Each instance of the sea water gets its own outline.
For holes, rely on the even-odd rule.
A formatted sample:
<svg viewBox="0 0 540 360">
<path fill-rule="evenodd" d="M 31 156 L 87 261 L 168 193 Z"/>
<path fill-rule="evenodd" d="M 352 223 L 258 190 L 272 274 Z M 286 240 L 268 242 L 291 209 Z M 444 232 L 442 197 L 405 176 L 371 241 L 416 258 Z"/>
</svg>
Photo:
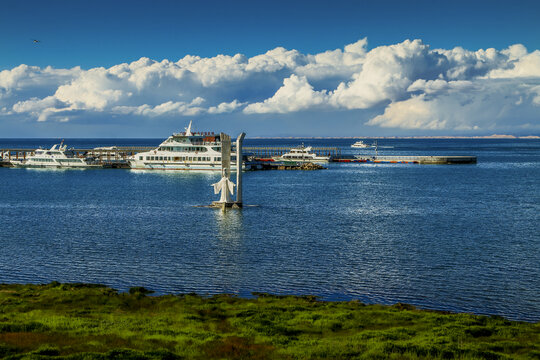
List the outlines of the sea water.
<svg viewBox="0 0 540 360">
<path fill-rule="evenodd" d="M 225 212 L 202 207 L 216 199 L 211 184 L 219 180 L 218 174 L 127 170 L 123 169 L 53 170 L 0 168 L 0 283 L 84 282 L 105 284 L 123 291 L 133 286 L 143 286 L 159 294 L 195 292 L 201 294 L 228 293 L 249 296 L 253 291 L 277 294 L 317 295 L 326 300 L 358 299 L 367 303 L 409 303 L 424 308 L 506 316 L 510 319 L 540 321 L 540 141 L 532 139 L 379 139 L 379 155 L 477 155 L 478 164 L 468 165 L 370 164 L 328 164 L 325 171 L 256 171 L 244 173 L 244 203 L 258 206 Z M 302 142 L 306 145 L 339 147 L 347 154 L 374 151 L 350 149 L 354 140 L 336 139 L 246 139 L 246 146 L 296 146 Z M 99 146 L 157 146 L 161 139 L 65 139 L 68 146 L 89 148 Z M 0 148 L 25 148 L 50 147 L 55 141 L 51 139 L 0 139 Z"/>
</svg>

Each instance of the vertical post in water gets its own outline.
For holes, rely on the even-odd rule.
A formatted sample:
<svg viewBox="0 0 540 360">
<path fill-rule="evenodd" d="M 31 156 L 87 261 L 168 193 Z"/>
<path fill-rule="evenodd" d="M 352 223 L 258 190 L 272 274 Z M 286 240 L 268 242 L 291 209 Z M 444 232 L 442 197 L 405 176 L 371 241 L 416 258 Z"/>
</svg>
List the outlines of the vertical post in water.
<svg viewBox="0 0 540 360">
<path fill-rule="evenodd" d="M 242 208 L 242 167 L 243 163 L 242 154 L 242 146 L 243 140 L 246 134 L 243 131 L 238 137 L 236 143 L 236 159 L 237 165 L 236 163 L 237 175 L 237 184 L 236 205 Z"/>
<path fill-rule="evenodd" d="M 230 178 L 231 169 L 230 165 L 231 155 L 231 139 L 229 135 L 222 133 L 220 134 L 221 144 L 221 155 L 222 173 L 222 177 Z"/>
</svg>

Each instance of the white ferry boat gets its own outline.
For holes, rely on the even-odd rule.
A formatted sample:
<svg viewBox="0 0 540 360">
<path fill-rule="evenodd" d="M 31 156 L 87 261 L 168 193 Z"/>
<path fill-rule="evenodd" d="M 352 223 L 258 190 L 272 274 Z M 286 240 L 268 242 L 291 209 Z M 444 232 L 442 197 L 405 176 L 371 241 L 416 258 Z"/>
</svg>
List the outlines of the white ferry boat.
<svg viewBox="0 0 540 360">
<path fill-rule="evenodd" d="M 290 152 L 278 157 L 274 157 L 274 161 L 283 161 L 306 162 L 328 162 L 331 158 L 328 156 L 319 156 L 315 153 L 311 152 L 313 147 L 305 147 L 301 145 L 295 148 L 292 148 Z"/>
<path fill-rule="evenodd" d="M 352 148 L 370 148 L 374 146 L 372 145 L 367 144 L 362 141 L 358 141 L 351 145 Z"/>
<path fill-rule="evenodd" d="M 192 123 L 191 120 L 185 132 L 172 134 L 155 149 L 147 152 L 137 153 L 128 159 L 129 164 L 132 169 L 141 170 L 186 170 L 209 171 L 221 171 L 221 141 L 219 135 L 209 132 L 195 132 L 191 130 Z M 231 170 L 236 170 L 236 158 L 231 152 Z"/>
<path fill-rule="evenodd" d="M 81 168 L 100 167 L 100 165 L 90 164 L 84 158 L 80 157 L 71 149 L 67 149 L 67 145 L 63 145 L 63 141 L 59 144 L 55 144 L 49 149 L 36 149 L 34 155 L 30 156 L 24 161 L 15 165 L 16 167 L 37 168 Z"/>
</svg>

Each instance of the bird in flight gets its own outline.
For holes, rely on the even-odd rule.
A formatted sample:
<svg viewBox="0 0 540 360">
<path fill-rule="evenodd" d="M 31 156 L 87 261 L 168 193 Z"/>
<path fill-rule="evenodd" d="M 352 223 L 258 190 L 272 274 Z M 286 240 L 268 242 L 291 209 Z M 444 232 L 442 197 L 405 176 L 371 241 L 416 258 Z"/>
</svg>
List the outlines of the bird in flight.
<svg viewBox="0 0 540 360">
<path fill-rule="evenodd" d="M 33 42 L 35 43 L 39 43 L 42 41 L 35 39 L 33 39 Z"/>
</svg>

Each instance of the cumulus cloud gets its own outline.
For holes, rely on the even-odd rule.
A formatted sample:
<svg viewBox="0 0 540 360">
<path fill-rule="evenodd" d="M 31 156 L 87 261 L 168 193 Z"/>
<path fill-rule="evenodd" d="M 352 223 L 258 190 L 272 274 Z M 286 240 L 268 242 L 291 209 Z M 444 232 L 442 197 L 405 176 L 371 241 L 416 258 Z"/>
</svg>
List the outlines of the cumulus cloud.
<svg viewBox="0 0 540 360">
<path fill-rule="evenodd" d="M 531 110 L 535 97 L 535 87 L 531 88 L 525 85 L 518 85 L 514 79 L 494 82 L 487 80 L 479 80 L 474 84 L 458 82 L 441 83 L 435 80 L 432 84 L 411 84 L 413 89 L 417 86 L 426 92 L 411 97 L 405 100 L 391 103 L 385 108 L 384 113 L 375 117 L 368 121 L 367 125 L 407 129 L 473 131 L 477 130 L 492 131 L 499 129 L 509 130 L 533 123 L 538 121 L 537 115 Z"/>
<path fill-rule="evenodd" d="M 529 77 L 540 77 L 540 51 L 537 50 L 532 53 L 528 54 L 526 53 L 524 54 L 520 52 L 517 54 L 512 54 L 512 52 L 508 52 L 509 58 L 512 58 L 510 67 L 503 69 L 495 69 L 489 72 L 488 77 L 491 78 L 506 78 Z M 521 55 L 520 57 L 514 58 L 515 55 Z"/>
<path fill-rule="evenodd" d="M 411 129 L 442 130 L 482 130 L 514 125 L 540 128 L 536 113 L 540 104 L 540 50 L 529 52 L 523 45 L 517 44 L 501 50 L 489 48 L 472 51 L 458 47 L 451 49 L 432 49 L 420 40 L 407 40 L 400 43 L 369 49 L 365 38 L 338 49 L 332 49 L 314 54 L 304 54 L 296 50 L 279 47 L 249 58 L 242 54 L 217 56 L 208 58 L 188 55 L 176 61 L 165 60 L 157 61 L 147 58 L 106 68 L 82 69 L 78 67 L 70 69 L 43 68 L 25 65 L 0 71 L 0 117 L 12 116 L 39 121 L 75 121 L 79 118 L 91 118 L 97 114 L 133 117 L 210 116 L 235 112 L 242 116 L 264 113 L 286 114 L 323 109 L 327 111 L 367 110 L 379 112 L 374 118 L 360 120 L 372 126 Z"/>
<path fill-rule="evenodd" d="M 439 68 L 445 59 L 441 54 L 429 51 L 429 47 L 418 40 L 410 41 L 408 40 L 400 44 L 378 47 L 367 53 L 361 71 L 353 75 L 353 80 L 347 83 L 341 83 L 332 95 L 331 101 L 334 106 L 350 109 L 363 109 L 371 107 L 385 101 L 394 101 L 402 99 L 405 95 L 407 89 L 417 78 L 428 79 L 436 78 L 440 72 Z"/>
<path fill-rule="evenodd" d="M 443 118 L 439 118 L 439 114 L 437 113 L 435 104 L 425 100 L 425 95 L 419 95 L 404 101 L 392 103 L 385 109 L 384 114 L 376 116 L 367 123 L 370 125 L 379 125 L 383 127 L 397 127 L 407 129 L 415 129 L 420 128 L 432 130 L 443 129 L 446 127 L 447 120 Z"/>
<path fill-rule="evenodd" d="M 208 109 L 208 113 L 211 114 L 216 114 L 229 113 L 234 111 L 244 105 L 244 104 L 239 102 L 235 100 L 231 102 L 223 102 L 216 106 L 213 106 Z"/>
<path fill-rule="evenodd" d="M 273 97 L 267 99 L 262 102 L 250 104 L 244 109 L 244 113 L 248 114 L 259 113 L 285 113 L 314 108 L 327 102 L 328 96 L 325 91 L 320 92 L 314 91 L 312 86 L 308 82 L 305 76 L 300 76 L 292 75 L 283 81 L 283 86 L 277 90 Z"/>
</svg>

